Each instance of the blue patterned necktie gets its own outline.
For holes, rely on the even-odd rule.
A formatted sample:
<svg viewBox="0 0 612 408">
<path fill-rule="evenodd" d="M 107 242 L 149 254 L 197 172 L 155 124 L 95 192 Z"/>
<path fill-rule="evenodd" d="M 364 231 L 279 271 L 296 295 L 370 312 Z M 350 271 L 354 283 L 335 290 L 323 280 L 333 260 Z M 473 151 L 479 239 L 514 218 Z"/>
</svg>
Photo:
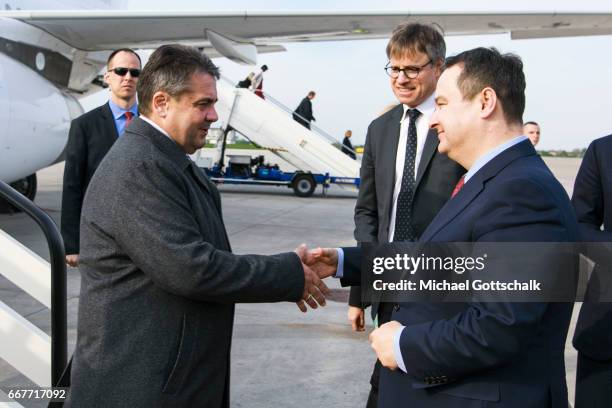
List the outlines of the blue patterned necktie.
<svg viewBox="0 0 612 408">
<path fill-rule="evenodd" d="M 417 145 L 417 140 L 416 119 L 420 116 L 421 112 L 416 109 L 408 109 L 407 114 L 410 120 L 409 123 L 403 172 L 401 186 L 397 201 L 396 210 L 395 227 L 393 241 L 413 241 L 416 237 L 412 223 L 412 204 L 416 182 L 415 179 L 415 164 Z"/>
</svg>

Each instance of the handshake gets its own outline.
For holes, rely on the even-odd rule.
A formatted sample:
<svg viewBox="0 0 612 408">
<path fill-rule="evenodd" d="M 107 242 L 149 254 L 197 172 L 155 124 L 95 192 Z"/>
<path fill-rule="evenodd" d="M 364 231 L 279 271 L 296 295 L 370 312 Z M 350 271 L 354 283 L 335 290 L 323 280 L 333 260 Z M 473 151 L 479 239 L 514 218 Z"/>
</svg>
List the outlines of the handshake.
<svg viewBox="0 0 612 408">
<path fill-rule="evenodd" d="M 329 294 L 329 289 L 322 280 L 335 274 L 337 270 L 338 260 L 337 250 L 333 248 L 320 248 L 309 250 L 305 245 L 301 245 L 293 251 L 300 257 L 303 266 L 305 282 L 303 296 L 301 300 L 297 302 L 297 305 L 302 312 L 307 312 L 306 303 L 313 309 L 317 309 L 318 305 L 325 306 L 325 296 Z"/>
<path fill-rule="evenodd" d="M 309 251 L 305 245 L 302 245 L 294 250 L 301 260 L 304 272 L 305 282 L 303 295 L 301 300 L 297 304 L 302 312 L 307 312 L 306 302 L 311 308 L 315 309 L 319 306 L 325 306 L 325 296 L 329 293 L 329 289 L 322 280 L 336 274 L 338 266 L 338 251 L 334 248 L 319 248 Z M 372 348 L 384 367 L 394 370 L 398 368 L 394 347 L 395 334 L 404 327 L 398 321 L 391 321 L 381 325 L 370 333 L 369 340 Z M 363 326 L 363 311 L 361 311 L 361 326 Z"/>
</svg>

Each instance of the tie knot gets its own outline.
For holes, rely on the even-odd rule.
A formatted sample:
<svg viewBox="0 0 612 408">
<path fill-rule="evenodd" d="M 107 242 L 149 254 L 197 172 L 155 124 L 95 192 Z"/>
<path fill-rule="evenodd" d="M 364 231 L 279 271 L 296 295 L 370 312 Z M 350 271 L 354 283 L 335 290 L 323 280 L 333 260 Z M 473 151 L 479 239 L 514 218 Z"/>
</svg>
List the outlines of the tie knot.
<svg viewBox="0 0 612 408">
<path fill-rule="evenodd" d="M 407 112 L 407 114 L 411 121 L 415 121 L 421 114 L 421 113 L 419 110 L 415 109 L 409 109 Z"/>
<path fill-rule="evenodd" d="M 128 122 L 129 121 L 133 118 L 133 113 L 130 111 L 126 111 L 124 114 Z"/>
</svg>

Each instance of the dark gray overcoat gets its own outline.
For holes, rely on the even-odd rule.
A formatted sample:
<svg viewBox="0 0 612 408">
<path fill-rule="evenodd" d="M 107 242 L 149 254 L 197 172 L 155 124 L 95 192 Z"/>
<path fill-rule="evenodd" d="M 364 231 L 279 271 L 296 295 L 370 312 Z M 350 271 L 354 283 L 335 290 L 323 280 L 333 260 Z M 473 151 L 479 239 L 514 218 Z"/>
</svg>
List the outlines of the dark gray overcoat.
<svg viewBox="0 0 612 408">
<path fill-rule="evenodd" d="M 304 276 L 299 258 L 293 252 L 270 256 L 232 254 L 222 218 L 219 192 L 203 172 L 197 168 L 175 142 L 141 119 L 135 119 L 104 159 L 92 179 L 85 198 L 81 222 L 80 270 L 82 279 L 79 303 L 77 344 L 72 366 L 70 391 L 66 406 L 81 407 L 188 407 L 225 408 L 229 406 L 229 360 L 235 302 L 299 301 L 304 287 Z"/>
</svg>

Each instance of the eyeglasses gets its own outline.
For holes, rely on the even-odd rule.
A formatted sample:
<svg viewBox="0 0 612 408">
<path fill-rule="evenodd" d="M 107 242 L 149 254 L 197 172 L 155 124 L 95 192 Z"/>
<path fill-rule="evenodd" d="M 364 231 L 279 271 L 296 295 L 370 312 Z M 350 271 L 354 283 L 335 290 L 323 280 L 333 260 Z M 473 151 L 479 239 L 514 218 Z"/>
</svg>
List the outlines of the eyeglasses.
<svg viewBox="0 0 612 408">
<path fill-rule="evenodd" d="M 139 77 L 141 70 L 139 69 L 131 69 L 122 67 L 118 67 L 118 68 L 111 69 L 108 71 L 113 71 L 116 75 L 120 76 L 124 76 L 129 72 L 131 76 L 135 78 Z"/>
<path fill-rule="evenodd" d="M 423 65 L 419 66 L 410 66 L 402 68 L 394 66 L 390 66 L 390 61 L 384 68 L 386 72 L 390 77 L 395 79 L 399 77 L 400 72 L 403 72 L 405 77 L 410 79 L 414 79 L 418 77 L 419 73 L 428 65 L 434 62 L 430 59 L 428 62 Z"/>
</svg>

